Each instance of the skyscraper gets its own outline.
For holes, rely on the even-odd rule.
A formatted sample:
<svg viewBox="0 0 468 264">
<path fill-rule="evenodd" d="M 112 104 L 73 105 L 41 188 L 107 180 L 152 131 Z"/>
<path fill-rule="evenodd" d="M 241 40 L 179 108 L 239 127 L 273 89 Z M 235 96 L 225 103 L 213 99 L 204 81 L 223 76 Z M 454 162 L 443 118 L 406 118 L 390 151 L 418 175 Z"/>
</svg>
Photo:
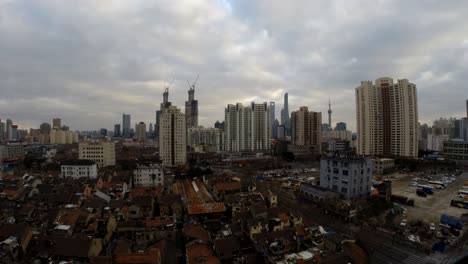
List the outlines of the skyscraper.
<svg viewBox="0 0 468 264">
<path fill-rule="evenodd" d="M 186 126 L 187 128 L 196 127 L 198 126 L 198 101 L 194 99 L 195 89 L 195 83 L 189 87 L 188 94 L 188 101 L 185 102 L 185 108 Z"/>
<path fill-rule="evenodd" d="M 52 123 L 52 128 L 57 130 L 61 130 L 61 119 L 59 118 L 53 118 Z"/>
<path fill-rule="evenodd" d="M 136 136 L 138 140 L 142 140 L 146 139 L 146 124 L 143 122 L 138 122 L 140 123 L 136 124 L 135 129 Z"/>
<path fill-rule="evenodd" d="M 344 122 L 338 122 L 336 125 L 335 130 L 338 131 L 346 131 L 347 129 L 347 124 Z"/>
<path fill-rule="evenodd" d="M 468 98 L 466 101 L 466 116 L 468 119 Z"/>
<path fill-rule="evenodd" d="M 374 84 L 370 81 L 362 81 L 360 86 L 355 89 L 356 95 L 356 104 L 357 130 L 358 136 L 357 153 L 364 155 L 403 156 L 416 157 L 418 153 L 418 110 L 416 85 L 405 79 L 398 80 L 395 84 L 391 78 L 378 78 Z"/>
<path fill-rule="evenodd" d="M 319 154 L 321 147 L 321 129 L 322 117 L 321 112 L 309 112 L 307 107 L 303 106 L 297 111 L 293 111 L 291 114 L 291 149 L 293 153 L 298 153 L 305 154 L 312 153 Z"/>
<path fill-rule="evenodd" d="M 6 122 L 6 139 L 8 140 L 12 140 L 12 127 L 13 123 L 11 119 L 7 119 Z"/>
<path fill-rule="evenodd" d="M 1 121 L 1 118 L 0 121 L 0 141 L 4 139 L 5 137 L 5 123 Z"/>
<path fill-rule="evenodd" d="M 149 123 L 149 132 L 148 130 L 149 134 L 149 138 L 152 138 L 154 135 L 154 128 L 153 123 Z"/>
<path fill-rule="evenodd" d="M 284 103 L 283 108 L 281 111 L 281 125 L 284 125 L 285 127 L 286 133 L 289 133 L 291 126 L 291 122 L 289 113 L 288 100 L 288 93 L 285 93 L 284 96 Z"/>
<path fill-rule="evenodd" d="M 172 105 L 172 103 L 168 101 L 169 93 L 169 87 L 166 87 L 164 92 L 163 95 L 163 101 L 160 105 L 160 111 L 159 109 L 156 113 L 155 134 L 156 135 L 154 136 L 159 137 L 160 121 L 161 116 L 164 110 L 168 108 Z"/>
<path fill-rule="evenodd" d="M 275 102 L 270 102 L 269 109 L 270 107 L 270 124 L 271 128 L 270 129 L 272 133 L 272 138 L 274 138 L 274 134 L 278 134 L 274 132 L 274 122 L 276 118 L 275 113 Z"/>
<path fill-rule="evenodd" d="M 160 153 L 160 157 L 164 166 L 176 166 L 185 164 L 187 159 L 186 154 L 186 123 L 185 115 L 175 106 L 170 106 L 162 112 L 160 119 L 160 129 L 159 127 L 160 134 L 159 139 Z"/>
<path fill-rule="evenodd" d="M 121 125 L 119 124 L 115 124 L 114 127 L 114 135 L 112 136 L 117 137 L 121 137 Z"/>
<path fill-rule="evenodd" d="M 42 144 L 49 144 L 50 142 L 50 137 L 51 125 L 48 123 L 42 123 L 40 126 L 40 131 L 39 142 Z"/>
<path fill-rule="evenodd" d="M 332 130 L 333 129 L 332 122 L 332 116 L 331 103 L 329 99 L 328 119 L 329 130 Z"/>
<path fill-rule="evenodd" d="M 122 117 L 122 136 L 125 138 L 130 138 L 131 136 L 131 130 L 130 126 L 131 122 L 131 118 L 130 114 L 126 114 L 124 113 Z"/>
<path fill-rule="evenodd" d="M 226 151 L 238 152 L 241 151 L 261 151 L 270 149 L 271 127 L 270 122 L 270 116 L 268 103 L 259 104 L 251 103 L 249 107 L 244 107 L 240 102 L 235 105 L 229 104 L 225 110 L 225 135 Z"/>
</svg>

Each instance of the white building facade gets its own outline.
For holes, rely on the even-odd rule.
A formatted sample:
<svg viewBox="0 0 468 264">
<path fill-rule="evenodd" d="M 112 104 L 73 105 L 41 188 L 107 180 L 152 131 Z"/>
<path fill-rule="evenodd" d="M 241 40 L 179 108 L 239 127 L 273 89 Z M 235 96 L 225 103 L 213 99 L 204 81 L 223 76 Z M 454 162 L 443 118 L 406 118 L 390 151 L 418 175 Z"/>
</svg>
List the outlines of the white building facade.
<svg viewBox="0 0 468 264">
<path fill-rule="evenodd" d="M 187 144 L 193 151 L 198 152 L 218 152 L 224 150 L 224 131 L 220 129 L 216 128 L 193 127 L 188 129 Z"/>
<path fill-rule="evenodd" d="M 229 104 L 225 110 L 225 150 L 230 152 L 251 151 L 264 151 L 270 149 L 271 128 L 270 119 L 270 110 L 267 102 L 261 104 L 251 103 L 251 106 L 244 107 L 240 102 L 235 105 Z"/>
<path fill-rule="evenodd" d="M 66 161 L 61 164 L 61 175 L 64 177 L 70 177 L 75 179 L 80 178 L 89 178 L 93 179 L 97 178 L 98 174 L 98 171 L 96 163 L 90 160 L 69 160 L 71 161 Z"/>
<path fill-rule="evenodd" d="M 337 156 L 322 157 L 320 165 L 320 186 L 339 193 L 342 198 L 349 199 L 357 197 L 364 197 L 370 194 L 373 171 L 373 163 L 371 159 L 358 156 L 343 156 L 335 155 Z"/>
<path fill-rule="evenodd" d="M 146 164 L 137 164 L 137 168 L 133 171 L 133 186 L 138 187 L 155 187 L 164 185 L 164 176 L 163 167 L 159 164 L 151 163 Z"/>
</svg>

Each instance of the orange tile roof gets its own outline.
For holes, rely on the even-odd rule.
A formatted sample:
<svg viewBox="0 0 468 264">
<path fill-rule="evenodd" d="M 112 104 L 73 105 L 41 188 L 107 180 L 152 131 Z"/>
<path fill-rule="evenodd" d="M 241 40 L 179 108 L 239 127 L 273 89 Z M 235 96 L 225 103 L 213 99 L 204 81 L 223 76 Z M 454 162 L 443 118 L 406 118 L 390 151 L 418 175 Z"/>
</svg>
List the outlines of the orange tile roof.
<svg viewBox="0 0 468 264">
<path fill-rule="evenodd" d="M 59 224 L 66 225 L 74 226 L 76 223 L 80 215 L 80 211 L 76 210 L 71 210 L 73 211 L 67 211 L 59 216 L 57 219 L 57 221 Z"/>
<path fill-rule="evenodd" d="M 215 257 L 212 249 L 208 245 L 202 244 L 194 244 L 187 246 L 186 251 L 188 262 L 188 264 L 196 264 L 200 263 L 209 264 L 219 264 L 221 263 L 219 259 L 220 258 Z M 204 262 L 200 262 L 198 261 L 201 257 L 205 260 Z"/>
<path fill-rule="evenodd" d="M 227 191 L 240 190 L 241 188 L 241 183 L 239 182 L 219 182 L 221 183 L 216 183 L 213 188 L 219 191 Z"/>
<path fill-rule="evenodd" d="M 150 248 L 147 252 L 143 253 L 127 253 L 119 254 L 115 255 L 113 264 L 114 263 L 119 264 L 159 264 L 161 263 L 160 258 L 160 253 L 159 249 L 155 248 Z"/>
<path fill-rule="evenodd" d="M 166 225 L 173 224 L 174 221 L 173 221 L 172 217 L 146 217 L 145 222 L 144 222 L 146 227 L 158 227 Z"/>
<path fill-rule="evenodd" d="M 225 212 L 226 210 L 224 203 L 219 202 L 217 203 L 210 203 L 196 204 L 192 204 L 188 205 L 188 214 L 191 215 L 212 213 L 216 213 Z"/>
</svg>

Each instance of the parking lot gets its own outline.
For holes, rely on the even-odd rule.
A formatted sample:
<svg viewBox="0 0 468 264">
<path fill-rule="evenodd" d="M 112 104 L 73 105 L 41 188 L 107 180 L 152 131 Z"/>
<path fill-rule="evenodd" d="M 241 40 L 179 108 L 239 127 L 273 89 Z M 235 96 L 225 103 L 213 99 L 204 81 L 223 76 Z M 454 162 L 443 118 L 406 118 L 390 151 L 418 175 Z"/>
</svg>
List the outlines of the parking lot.
<svg viewBox="0 0 468 264">
<path fill-rule="evenodd" d="M 415 201 L 415 207 L 405 206 L 408 211 L 408 216 L 409 220 L 416 219 L 427 220 L 430 222 L 438 223 L 441 214 L 447 214 L 459 217 L 464 213 L 468 213 L 467 209 L 450 206 L 450 201 L 453 199 L 463 199 L 458 197 L 458 190 L 463 189 L 463 185 L 465 181 L 468 181 L 468 173 L 465 173 L 455 177 L 457 178 L 453 182 L 448 184 L 447 188 L 443 189 L 438 189 L 434 188 L 434 194 L 426 197 L 421 197 L 416 194 L 417 186 L 408 186 L 413 181 L 414 176 L 399 177 L 398 179 L 392 179 L 392 193 L 407 196 Z"/>
</svg>

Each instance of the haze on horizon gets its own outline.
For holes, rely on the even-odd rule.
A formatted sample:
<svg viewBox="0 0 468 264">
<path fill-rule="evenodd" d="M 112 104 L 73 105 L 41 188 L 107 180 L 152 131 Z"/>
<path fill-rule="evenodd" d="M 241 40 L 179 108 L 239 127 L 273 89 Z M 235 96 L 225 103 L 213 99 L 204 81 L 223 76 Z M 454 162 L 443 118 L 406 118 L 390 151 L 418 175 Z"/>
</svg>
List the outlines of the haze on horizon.
<svg viewBox="0 0 468 264">
<path fill-rule="evenodd" d="M 384 76 L 409 80 L 417 85 L 420 122 L 429 123 L 440 117 L 465 116 L 465 100 L 468 96 L 465 78 L 468 68 L 468 1 L 352 1 L 346 0 L 296 1 L 292 4 L 282 1 L 215 0 L 171 1 L 52 1 L 0 0 L 0 119 L 10 118 L 21 127 L 37 127 L 43 122 L 51 122 L 53 117 L 62 117 L 62 123 L 76 130 L 96 130 L 102 127 L 112 129 L 114 124 L 121 123 L 122 113 L 132 114 L 132 125 L 140 121 L 154 124 L 155 114 L 161 101 L 165 82 L 176 79 L 170 90 L 169 101 L 183 109 L 187 99 L 188 81 L 192 81 L 200 74 L 194 97 L 199 101 L 200 125 L 212 126 L 215 121 L 224 119 L 224 109 L 228 103 L 259 101 L 275 101 L 278 120 L 284 93 L 289 92 L 290 112 L 306 105 L 311 110 L 326 113 L 329 97 L 332 103 L 333 123 L 344 121 L 355 130 L 355 109 L 354 89 L 364 80 L 373 80 Z"/>
</svg>

